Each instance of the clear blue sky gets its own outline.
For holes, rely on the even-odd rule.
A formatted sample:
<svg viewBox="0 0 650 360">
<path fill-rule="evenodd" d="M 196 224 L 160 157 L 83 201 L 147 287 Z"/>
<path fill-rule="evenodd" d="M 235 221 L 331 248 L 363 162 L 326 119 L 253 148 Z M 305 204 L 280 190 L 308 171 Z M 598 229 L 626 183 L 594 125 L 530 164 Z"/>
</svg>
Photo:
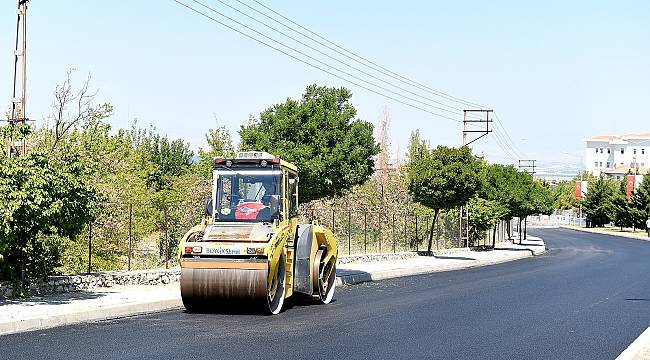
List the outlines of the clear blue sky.
<svg viewBox="0 0 650 360">
<path fill-rule="evenodd" d="M 583 153 L 583 139 L 596 134 L 650 131 L 650 117 L 646 108 L 650 97 L 650 1 L 549 1 L 532 3 L 517 1 L 317 1 L 261 0 L 269 6 L 313 30 L 397 72 L 451 94 L 495 109 L 516 145 L 526 157 L 539 159 L 542 164 L 559 161 L 577 162 Z M 213 114 L 234 133 L 252 115 L 288 97 L 298 98 L 308 83 L 351 87 L 360 118 L 376 123 L 384 105 L 388 105 L 392 115 L 391 140 L 394 151 L 398 144 L 404 150 L 411 130 L 419 128 L 431 144 L 460 145 L 461 124 L 406 107 L 311 68 L 192 13 L 170 0 L 112 1 L 31 0 L 29 18 L 29 85 L 28 116 L 41 120 L 48 113 L 55 85 L 63 80 L 68 68 L 76 68 L 77 85 L 91 72 L 94 86 L 100 90 L 98 100 L 112 102 L 117 110 L 111 121 L 114 127 L 124 127 L 136 116 L 142 125 L 152 124 L 163 133 L 188 140 L 193 148 L 205 145 L 203 135 L 214 123 Z M 4 0 L 0 6 L 0 55 L 0 101 L 4 110 L 9 105 L 16 6 L 14 0 Z M 476 143 L 474 149 L 496 162 L 511 162 L 490 136 Z M 221 11 L 234 14 L 215 0 L 203 0 Z"/>
</svg>

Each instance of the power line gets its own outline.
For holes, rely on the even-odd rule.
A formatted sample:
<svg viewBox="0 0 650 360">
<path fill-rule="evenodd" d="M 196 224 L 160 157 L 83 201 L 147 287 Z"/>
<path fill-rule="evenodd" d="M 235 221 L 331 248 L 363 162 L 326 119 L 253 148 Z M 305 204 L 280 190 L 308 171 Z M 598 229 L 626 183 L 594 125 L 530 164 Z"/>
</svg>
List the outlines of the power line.
<svg viewBox="0 0 650 360">
<path fill-rule="evenodd" d="M 361 62 L 346 55 L 345 56 L 355 61 L 393 78 L 406 83 L 412 86 L 417 87 L 428 92 L 455 102 L 465 105 L 475 106 L 481 108 L 486 108 L 484 106 L 462 99 L 432 88 L 426 85 L 410 79 L 392 71 L 331 41 L 319 34 L 299 24 L 257 0 L 252 0 L 267 10 L 287 21 L 317 37 L 339 49 L 363 61 Z M 281 22 L 253 8 L 239 0 L 235 0 L 265 16 L 270 18 L 279 23 Z M 284 24 L 282 25 L 316 42 L 318 41 Z M 368 65 L 368 64 L 374 65 L 374 68 Z M 389 75 L 384 72 L 386 72 L 393 75 Z M 337 51 L 338 53 L 342 54 L 341 52 Z"/>
<path fill-rule="evenodd" d="M 242 31 L 224 23 L 199 10 L 180 1 L 174 0 L 178 4 L 196 13 L 225 27 L 260 43 L 309 66 L 374 93 L 402 104 L 436 116 L 445 118 L 457 122 L 461 122 L 460 120 L 428 110 L 416 105 L 401 100 L 363 85 L 325 69 L 306 60 L 293 55 L 281 49 Z M 191 0 L 195 3 L 271 41 L 292 51 L 327 67 L 365 83 L 393 94 L 426 106 L 455 114 L 455 112 L 432 105 L 386 88 L 364 79 L 324 62 L 297 49 L 281 42 L 241 22 L 236 20 L 197 0 Z M 327 54 L 299 40 L 236 8 L 220 0 L 216 0 L 222 4 L 282 35 L 287 37 L 306 47 L 342 64 L 389 85 L 435 103 L 457 110 L 459 109 L 413 92 L 377 77 Z M 497 145 L 513 160 L 520 158 L 518 151 L 513 148 L 503 136 L 495 131 Z M 292 30 L 296 30 L 249 6 L 241 1 L 237 1 Z M 498 123 L 506 137 L 514 144 L 502 125 Z M 460 99 L 459 103 L 474 104 Z M 321 43 L 302 33 L 298 32 L 312 40 Z M 312 32 L 299 24 L 296 24 L 307 31 Z M 479 103 L 474 106 L 482 107 Z M 269 8 L 256 1 L 260 5 Z"/>
<path fill-rule="evenodd" d="M 514 149 L 518 151 L 519 153 L 523 153 L 517 146 L 508 133 L 502 123 L 497 113 L 493 114 L 495 115 L 497 125 L 501 127 L 503 131 L 503 132 L 512 145 Z"/>
<path fill-rule="evenodd" d="M 500 147 L 504 152 L 504 154 L 514 161 L 517 161 L 519 158 L 516 154 L 512 153 L 512 151 L 505 145 L 503 143 L 500 137 L 501 136 L 496 135 L 497 134 L 495 131 L 495 136 L 493 138 L 498 147 Z"/>
<path fill-rule="evenodd" d="M 521 159 L 523 155 L 519 152 L 509 144 L 505 137 L 502 133 L 501 130 L 497 130 L 496 132 L 495 130 L 496 137 L 498 137 L 503 146 L 508 149 L 509 152 L 514 155 L 517 159 Z"/>
<path fill-rule="evenodd" d="M 504 145 L 506 147 L 510 150 L 511 153 L 515 154 L 518 158 L 522 158 L 521 153 L 516 149 L 512 146 L 510 144 L 507 140 L 501 129 L 495 127 L 495 134 L 501 141 Z"/>
<path fill-rule="evenodd" d="M 503 126 L 496 121 L 493 123 L 498 126 L 493 127 L 493 133 L 495 138 L 495 142 L 504 152 L 509 157 L 515 161 L 522 158 L 520 152 L 512 146 L 510 144 L 506 138 L 506 135 L 509 139 L 509 137 Z M 478 119 L 466 124 L 466 126 L 470 127 L 473 129 L 479 128 L 481 126 L 476 121 L 483 121 L 486 119 Z M 471 111 L 466 112 L 468 115 L 472 113 Z"/>
<path fill-rule="evenodd" d="M 328 58 L 381 82 L 421 98 L 457 111 L 453 111 L 435 106 L 429 105 L 434 108 L 454 114 L 458 114 L 463 110 L 453 106 L 420 94 L 385 80 L 359 68 L 345 62 L 290 35 L 247 13 L 233 6 L 222 0 L 215 0 L 218 2 L 254 21 L 300 44 Z M 277 22 L 278 21 L 261 12 L 249 6 L 241 1 L 237 0 L 240 3 Z M 309 37 L 308 38 L 340 54 L 340 52 Z M 304 36 L 304 34 L 298 33 Z M 287 26 L 281 23 L 280 24 Z"/>
<path fill-rule="evenodd" d="M 483 154 L 483 155 L 495 158 L 505 159 L 510 160 L 515 160 L 510 156 L 503 156 L 506 154 L 497 155 L 492 153 L 482 152 L 480 153 Z"/>
<path fill-rule="evenodd" d="M 407 106 L 426 112 L 430 114 L 457 122 L 462 122 L 460 120 L 428 110 L 418 106 L 395 98 L 391 96 L 365 86 L 311 63 L 263 41 L 253 36 L 224 23 L 197 9 L 178 0 L 173 0 L 174 2 L 204 17 L 257 42 L 305 64 L 323 72 L 360 87 L 364 89 Z M 302 55 L 322 63 L 327 66 L 343 73 L 345 72 L 324 63 L 310 56 L 281 43 L 249 27 L 241 25 L 269 39 Z M 207 8 L 209 7 L 195 0 L 191 0 Z M 406 96 L 390 91 L 391 92 L 408 99 L 412 99 Z M 361 79 L 362 82 L 373 84 L 369 82 Z M 432 106 L 431 105 L 424 103 L 428 106 Z M 381 88 L 380 86 L 372 85 Z M 237 23 L 237 21 L 231 20 Z"/>
<path fill-rule="evenodd" d="M 219 15 L 247 29 L 256 33 L 261 36 L 289 49 L 323 65 L 370 85 L 378 88 L 393 94 L 432 108 L 449 112 L 449 110 L 441 108 L 396 92 L 361 78 L 355 75 L 324 62 L 309 55 L 299 50 L 285 44 L 243 23 L 236 20 L 201 2 L 197 0 L 191 0 L 194 2 Z"/>
</svg>

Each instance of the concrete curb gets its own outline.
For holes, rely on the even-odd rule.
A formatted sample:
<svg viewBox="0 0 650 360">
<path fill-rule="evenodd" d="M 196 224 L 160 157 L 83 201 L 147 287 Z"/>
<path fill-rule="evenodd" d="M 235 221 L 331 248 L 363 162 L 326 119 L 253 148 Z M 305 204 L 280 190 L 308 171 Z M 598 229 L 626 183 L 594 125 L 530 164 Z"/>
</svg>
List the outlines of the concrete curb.
<svg viewBox="0 0 650 360">
<path fill-rule="evenodd" d="M 531 252 L 531 256 L 538 256 L 543 254 L 548 250 L 545 244 L 544 242 L 544 246 L 538 249 L 539 248 L 526 249 Z M 528 236 L 528 240 L 526 241 L 540 241 L 542 240 L 538 238 L 532 239 L 531 240 L 531 236 Z M 498 250 L 499 250 L 498 246 L 497 249 Z"/>
<path fill-rule="evenodd" d="M 417 252 L 413 251 L 407 251 L 409 252 L 385 253 L 370 253 L 350 255 L 340 255 L 337 260 L 337 265 L 346 264 L 359 261 L 364 262 L 370 262 L 387 261 L 405 259 L 416 257 L 418 256 Z"/>
<path fill-rule="evenodd" d="M 648 327 L 633 343 L 618 356 L 615 360 L 639 360 L 643 359 L 638 355 L 643 351 L 645 347 L 650 347 L 650 327 Z"/>
<path fill-rule="evenodd" d="M 559 228 L 589 233 L 596 234 L 613 236 L 620 237 L 637 240 L 646 241 L 650 241 L 650 237 L 643 236 L 645 233 L 639 232 L 640 236 L 622 232 L 603 232 L 595 230 L 592 230 L 588 228 L 580 228 L 572 227 L 564 225 L 560 225 Z"/>
<path fill-rule="evenodd" d="M 72 313 L 55 315 L 45 318 L 34 318 L 4 323 L 0 323 L 0 335 L 39 330 L 61 326 L 69 325 L 93 321 L 97 321 L 128 317 L 138 315 L 165 311 L 182 307 L 181 299 L 167 299 L 157 301 L 142 303 L 116 305 L 108 307 L 102 307 L 90 310 Z"/>
<path fill-rule="evenodd" d="M 336 285 L 352 285 L 366 282 L 370 282 L 401 277 L 419 275 L 432 273 L 452 271 L 479 267 L 504 263 L 523 259 L 544 254 L 547 250 L 546 245 L 539 249 L 529 249 L 531 254 L 526 256 L 503 260 L 470 265 L 456 268 L 440 268 L 436 266 L 425 266 L 368 272 L 361 272 L 339 276 L 337 276 Z M 529 235 L 529 240 L 538 241 L 544 240 L 537 238 L 532 239 Z"/>
</svg>

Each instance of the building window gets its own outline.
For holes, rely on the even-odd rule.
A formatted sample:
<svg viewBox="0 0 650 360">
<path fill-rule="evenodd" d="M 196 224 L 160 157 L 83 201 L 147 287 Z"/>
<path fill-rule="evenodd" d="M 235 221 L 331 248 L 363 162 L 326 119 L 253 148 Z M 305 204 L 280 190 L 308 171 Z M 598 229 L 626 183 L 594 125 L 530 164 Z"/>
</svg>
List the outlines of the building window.
<svg viewBox="0 0 650 360">
<path fill-rule="evenodd" d="M 598 148 L 595 148 L 595 152 L 598 153 Z"/>
<path fill-rule="evenodd" d="M 599 162 L 599 166 L 602 167 L 602 162 Z"/>
<path fill-rule="evenodd" d="M 595 167 L 598 167 L 598 162 L 595 162 Z"/>
<path fill-rule="evenodd" d="M 624 150 L 625 149 L 621 148 L 621 154 L 624 154 Z"/>
<path fill-rule="evenodd" d="M 641 150 L 641 154 L 645 154 L 645 150 L 643 147 Z"/>
<path fill-rule="evenodd" d="M 610 154 L 610 148 L 608 148 L 607 151 L 608 154 Z"/>
<path fill-rule="evenodd" d="M 633 154 L 636 155 L 637 154 L 637 150 L 635 149 L 633 149 Z"/>
<path fill-rule="evenodd" d="M 610 162 L 607 162 L 606 164 L 608 169 L 610 166 Z"/>
</svg>

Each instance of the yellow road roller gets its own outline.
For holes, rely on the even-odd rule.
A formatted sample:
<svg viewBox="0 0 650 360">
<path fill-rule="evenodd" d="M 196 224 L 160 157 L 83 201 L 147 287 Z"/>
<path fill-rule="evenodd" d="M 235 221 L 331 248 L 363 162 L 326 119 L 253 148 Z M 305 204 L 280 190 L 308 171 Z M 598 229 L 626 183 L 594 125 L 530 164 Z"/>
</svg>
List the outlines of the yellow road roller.
<svg viewBox="0 0 650 360">
<path fill-rule="evenodd" d="M 182 301 L 187 311 L 220 311 L 232 306 L 252 306 L 271 314 L 279 314 L 286 298 L 295 295 L 326 304 L 332 301 L 335 288 L 337 253 L 337 242 L 332 232 L 316 223 L 298 224 L 298 170 L 296 166 L 266 152 L 241 152 L 233 159 L 218 158 L 214 160 L 212 196 L 205 203 L 205 220 L 187 232 L 179 245 L 181 274 L 180 281 Z"/>
</svg>

